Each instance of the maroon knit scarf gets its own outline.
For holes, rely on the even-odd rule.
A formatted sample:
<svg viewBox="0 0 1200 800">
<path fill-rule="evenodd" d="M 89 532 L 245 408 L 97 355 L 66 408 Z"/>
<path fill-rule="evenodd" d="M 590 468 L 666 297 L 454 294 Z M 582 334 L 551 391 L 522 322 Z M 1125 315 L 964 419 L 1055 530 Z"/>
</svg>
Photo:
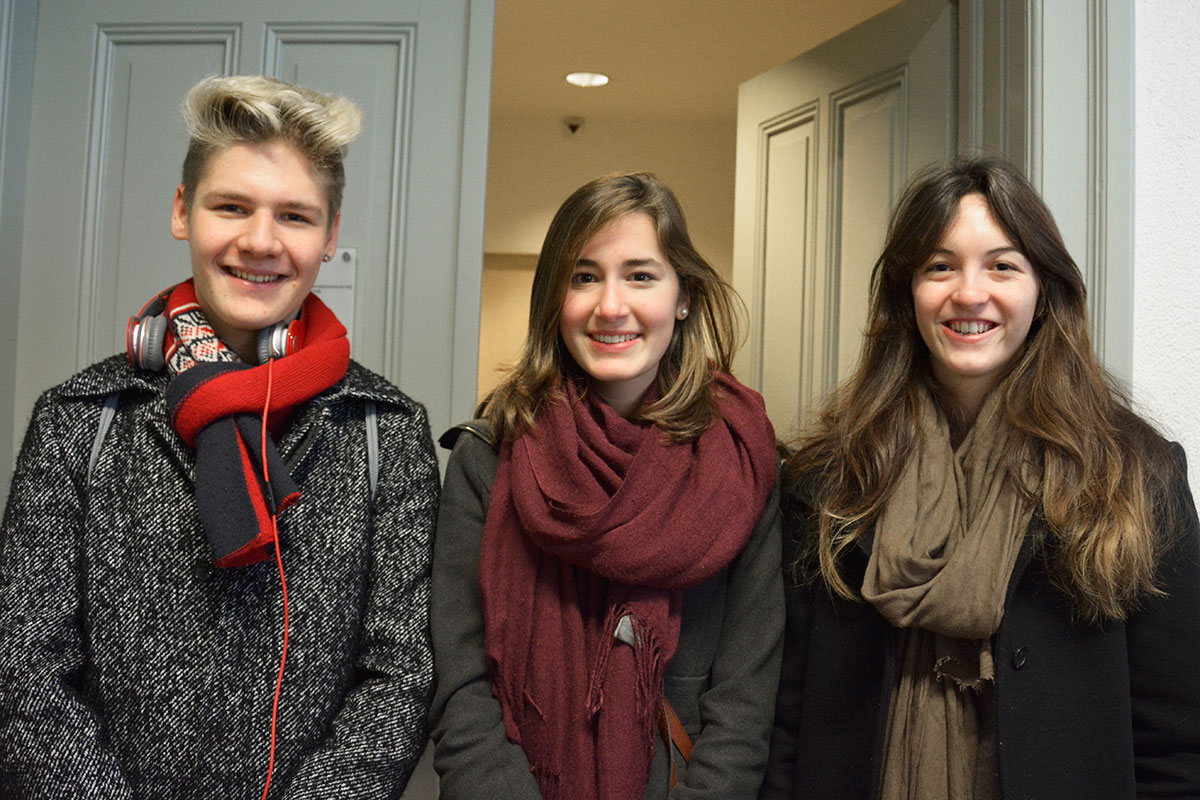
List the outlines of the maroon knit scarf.
<svg viewBox="0 0 1200 800">
<path fill-rule="evenodd" d="M 166 395 L 171 422 L 185 443 L 196 450 L 195 502 L 214 562 L 220 566 L 241 566 L 268 558 L 274 538 L 271 516 L 292 504 L 301 496 L 269 436 L 265 439 L 269 483 L 263 473 L 262 416 L 268 389 L 268 365 L 252 366 L 228 358 L 232 352 L 212 332 L 196 301 L 193 283 L 189 280 L 173 288 L 165 309 L 171 325 L 165 348 L 174 373 Z M 341 380 L 349 364 L 349 347 L 345 328 L 324 303 L 311 293 L 302 306 L 301 317 L 305 326 L 304 343 L 298 351 L 271 364 L 271 391 L 268 419 L 283 420 L 292 409 Z"/>
<path fill-rule="evenodd" d="M 719 375 L 719 415 L 701 437 L 687 444 L 666 444 L 661 430 L 651 424 L 625 420 L 591 393 L 584 400 L 568 381 L 564 399 L 542 410 L 535 429 L 502 446 L 482 541 L 479 566 L 488 658 L 508 737 L 524 748 L 545 800 L 606 800 L 643 797 L 653 751 L 654 728 L 665 668 L 675 651 L 679 636 L 681 589 L 699 584 L 729 564 L 745 545 L 773 488 L 777 469 L 773 434 L 761 397 L 724 373 Z M 631 614 L 637 649 L 613 639 L 618 619 Z"/>
</svg>

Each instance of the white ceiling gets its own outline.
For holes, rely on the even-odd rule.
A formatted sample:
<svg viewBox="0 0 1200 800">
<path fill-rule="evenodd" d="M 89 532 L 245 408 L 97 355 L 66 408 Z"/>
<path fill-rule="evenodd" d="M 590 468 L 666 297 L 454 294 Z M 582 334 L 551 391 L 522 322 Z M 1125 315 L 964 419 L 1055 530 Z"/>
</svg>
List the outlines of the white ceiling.
<svg viewBox="0 0 1200 800">
<path fill-rule="evenodd" d="M 899 0 L 593 0 L 497 0 L 492 96 L 492 114 L 513 117 L 577 116 L 629 119 L 735 119 L 738 86 L 743 81 L 796 56 L 896 4 Z M 568 85 L 563 78 L 571 71 L 593 71 L 607 73 L 612 80 L 605 88 L 583 89 Z"/>
</svg>

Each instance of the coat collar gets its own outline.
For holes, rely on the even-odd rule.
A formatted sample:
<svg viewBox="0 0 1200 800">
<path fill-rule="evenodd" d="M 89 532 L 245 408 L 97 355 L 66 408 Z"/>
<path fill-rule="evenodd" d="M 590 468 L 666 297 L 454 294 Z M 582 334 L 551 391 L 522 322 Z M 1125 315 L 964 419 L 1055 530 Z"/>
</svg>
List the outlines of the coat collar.
<svg viewBox="0 0 1200 800">
<path fill-rule="evenodd" d="M 190 480 L 194 477 L 194 454 L 181 440 L 170 422 L 165 403 L 165 392 L 171 378 L 167 373 L 132 369 L 124 354 L 118 354 L 98 362 L 69 379 L 57 388 L 61 396 L 73 399 L 104 398 L 113 394 L 125 395 L 121 401 L 122 408 L 133 402 L 147 406 L 141 418 Z M 289 461 L 313 430 L 329 413 L 330 407 L 344 400 L 370 401 L 382 406 L 390 406 L 407 413 L 415 413 L 419 406 L 384 378 L 352 360 L 342 380 L 312 398 L 296 410 L 294 419 L 279 442 L 280 454 Z"/>
<path fill-rule="evenodd" d="M 73 376 L 58 387 L 58 391 L 64 398 L 77 399 L 92 397 L 105 397 L 111 394 L 128 392 L 163 393 L 170 378 L 166 374 L 133 369 L 124 354 L 116 354 L 96 363 Z"/>
<path fill-rule="evenodd" d="M 103 360 L 82 371 L 59 386 L 59 393 L 67 398 L 105 397 L 113 393 L 138 392 L 162 395 L 171 378 L 166 373 L 132 369 L 124 354 L 117 354 Z M 380 404 L 397 406 L 414 412 L 416 404 L 384 378 L 352 360 L 343 379 L 328 389 L 312 398 L 309 402 L 326 403 L 347 398 L 372 401 Z"/>
</svg>

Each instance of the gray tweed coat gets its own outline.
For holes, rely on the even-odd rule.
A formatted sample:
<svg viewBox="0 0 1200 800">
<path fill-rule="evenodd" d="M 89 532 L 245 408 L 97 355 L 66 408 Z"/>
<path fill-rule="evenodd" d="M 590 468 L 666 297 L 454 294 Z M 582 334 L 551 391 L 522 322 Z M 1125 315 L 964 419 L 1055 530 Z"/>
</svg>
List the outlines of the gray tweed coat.
<svg viewBox="0 0 1200 800">
<path fill-rule="evenodd" d="M 165 375 L 131 371 L 120 354 L 89 368 L 39 398 L 19 457 L 0 540 L 0 798 L 258 798 L 266 776 L 272 701 L 282 641 L 282 595 L 275 561 L 224 570 L 211 565 L 193 501 L 194 454 L 171 429 L 164 406 Z M 438 496 L 437 467 L 424 410 L 380 377 L 353 362 L 345 378 L 295 412 L 278 444 L 303 494 L 278 520 L 290 613 L 290 639 L 279 710 L 273 798 L 399 798 L 424 744 L 432 671 L 427 615 L 431 542 Z M 363 401 L 373 400 L 378 408 L 379 484 L 372 502 L 369 490 Z M 102 404 L 112 392 L 120 392 L 120 404 L 89 484 L 85 474 Z"/>
</svg>

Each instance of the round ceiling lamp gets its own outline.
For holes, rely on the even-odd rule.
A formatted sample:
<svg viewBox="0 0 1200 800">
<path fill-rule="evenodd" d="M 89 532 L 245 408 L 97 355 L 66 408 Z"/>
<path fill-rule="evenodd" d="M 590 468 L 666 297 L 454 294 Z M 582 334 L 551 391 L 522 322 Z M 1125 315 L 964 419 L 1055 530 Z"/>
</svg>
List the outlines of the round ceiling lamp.
<svg viewBox="0 0 1200 800">
<path fill-rule="evenodd" d="M 572 85 L 587 88 L 603 86 L 609 82 L 609 77 L 601 73 L 591 72 L 574 72 L 566 75 L 566 81 Z"/>
</svg>

